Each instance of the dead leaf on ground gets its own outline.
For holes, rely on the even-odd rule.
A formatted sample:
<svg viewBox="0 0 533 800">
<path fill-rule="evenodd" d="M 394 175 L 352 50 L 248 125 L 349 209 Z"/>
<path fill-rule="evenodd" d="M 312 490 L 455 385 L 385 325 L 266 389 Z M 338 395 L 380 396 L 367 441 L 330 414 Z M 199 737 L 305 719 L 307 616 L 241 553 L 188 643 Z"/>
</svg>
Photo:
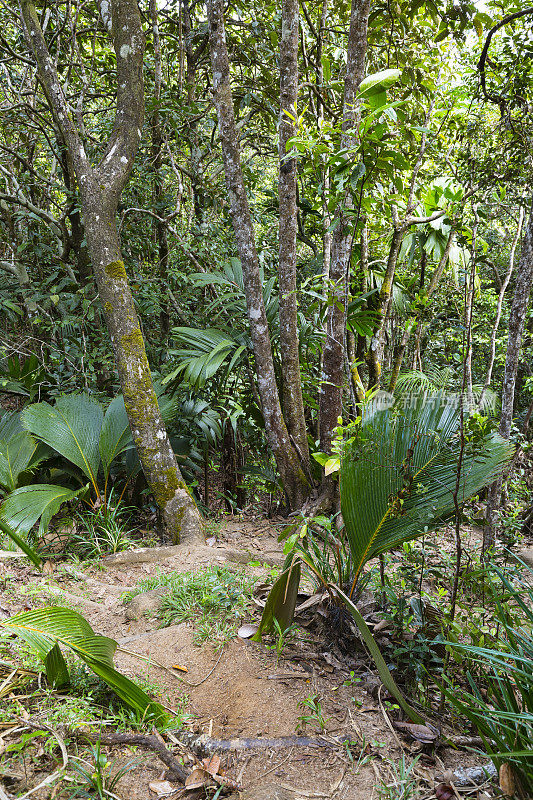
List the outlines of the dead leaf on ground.
<svg viewBox="0 0 533 800">
<path fill-rule="evenodd" d="M 315 606 L 322 602 L 325 596 L 325 593 L 319 593 L 313 595 L 309 597 L 296 607 L 294 613 L 297 614 L 308 608 Z"/>
<path fill-rule="evenodd" d="M 224 785 L 230 789 L 235 790 L 239 789 L 238 783 L 224 775 L 221 769 L 221 762 L 219 756 L 214 755 L 210 758 L 203 759 L 201 766 L 196 766 L 187 778 L 185 782 L 185 786 L 188 791 L 204 787 L 212 786 L 214 782 L 219 785 Z"/>
<path fill-rule="evenodd" d="M 187 790 L 191 790 L 207 786 L 212 784 L 212 779 L 209 773 L 208 773 L 202 768 L 195 768 L 185 781 L 185 786 Z"/>
<path fill-rule="evenodd" d="M 441 783 L 436 787 L 435 791 L 435 795 L 438 800 L 451 800 L 455 797 L 455 793 L 453 787 L 449 784 L 445 783 Z"/>
<path fill-rule="evenodd" d="M 173 795 L 176 797 L 184 791 L 180 788 L 182 787 L 177 787 L 168 781 L 154 781 L 149 783 L 149 789 L 159 798 L 169 797 Z"/>
<path fill-rule="evenodd" d="M 434 742 L 439 736 L 439 731 L 435 728 L 424 725 L 406 722 L 400 722 L 394 721 L 393 723 L 394 727 L 401 731 L 409 734 L 414 739 L 420 742 L 427 743 Z"/>
<path fill-rule="evenodd" d="M 173 666 L 172 664 L 172 669 L 183 672 L 188 673 L 188 668 L 185 666 L 178 664 L 174 664 Z"/>
<path fill-rule="evenodd" d="M 499 783 L 502 794 L 506 797 L 513 797 L 516 792 L 516 784 L 512 767 L 509 763 L 504 763 L 500 766 L 499 775 Z"/>
</svg>

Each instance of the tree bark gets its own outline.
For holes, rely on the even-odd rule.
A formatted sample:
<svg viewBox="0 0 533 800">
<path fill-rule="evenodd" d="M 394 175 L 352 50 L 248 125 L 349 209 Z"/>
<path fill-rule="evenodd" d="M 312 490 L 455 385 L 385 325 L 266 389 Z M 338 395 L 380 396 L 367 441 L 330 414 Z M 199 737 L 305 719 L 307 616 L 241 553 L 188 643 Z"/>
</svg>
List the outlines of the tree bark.
<svg viewBox="0 0 533 800">
<path fill-rule="evenodd" d="M 393 233 L 388 256 L 386 269 L 379 295 L 377 309 L 378 321 L 373 334 L 367 356 L 368 372 L 368 389 L 379 388 L 381 377 L 381 366 L 383 351 L 383 337 L 392 290 L 397 261 L 406 228 L 393 214 L 394 222 Z"/>
<path fill-rule="evenodd" d="M 522 339 L 529 297 L 533 280 L 533 212 L 531 210 L 522 242 L 521 253 L 517 270 L 514 294 L 510 312 L 509 325 L 509 333 L 504 376 L 502 398 L 502 412 L 499 432 L 505 438 L 509 438 L 511 431 L 516 380 Z"/>
<path fill-rule="evenodd" d="M 330 453 L 335 428 L 342 413 L 342 398 L 344 379 L 344 352 L 346 313 L 346 292 L 352 243 L 354 232 L 350 217 L 354 207 L 352 196 L 348 194 L 344 202 L 339 202 L 334 217 L 335 228 L 332 239 L 332 249 L 329 279 L 327 327 L 323 351 L 323 362 L 319 400 L 319 422 L 320 444 L 322 451 Z M 344 85 L 344 99 L 342 132 L 340 144 L 341 149 L 353 147 L 359 138 L 356 130 L 360 117 L 360 112 L 356 97 L 358 87 L 364 75 L 364 66 L 367 47 L 367 35 L 370 0 L 352 0 L 349 35 L 347 49 L 347 64 Z"/>
<path fill-rule="evenodd" d="M 484 385 L 478 403 L 481 408 L 486 392 L 490 386 L 495 359 L 496 349 L 496 342 L 501 316 L 505 293 L 514 269 L 515 257 L 516 249 L 521 235 L 524 217 L 524 210 L 521 206 L 519 213 L 519 217 L 517 229 L 511 245 L 509 261 L 509 266 L 504 279 L 500 286 L 495 319 L 493 325 L 491 336 L 489 361 L 488 363 Z"/>
<path fill-rule="evenodd" d="M 60 81 L 41 29 L 34 3 L 30 0 L 20 0 L 20 6 L 30 48 L 36 61 L 40 80 L 49 104 L 56 115 L 75 170 L 80 192 L 83 223 L 101 302 L 114 350 L 115 358 L 131 429 L 146 479 L 161 513 L 165 529 L 176 543 L 183 536 L 200 536 L 202 529 L 202 521 L 193 499 L 181 476 L 158 406 L 138 318 L 121 254 L 120 240 L 116 223 L 116 211 L 122 190 L 129 176 L 140 139 L 144 113 L 143 64 L 144 40 L 137 0 L 112 0 L 111 4 L 101 2 L 100 10 L 103 22 L 110 34 L 117 60 L 117 109 L 113 129 L 98 167 L 91 165 L 62 90 Z"/>
<path fill-rule="evenodd" d="M 222 0 L 210 0 L 208 4 L 209 32 L 215 103 L 217 111 L 230 213 L 243 271 L 245 292 L 251 339 L 253 345 L 258 386 L 268 442 L 273 452 L 290 507 L 294 509 L 301 507 L 309 491 L 309 485 L 289 436 L 281 408 L 276 381 L 272 353 L 253 227 L 241 166 L 239 140 L 235 121 L 230 80 L 230 68 L 226 40 Z"/>
<path fill-rule="evenodd" d="M 307 473 L 310 473 L 310 459 L 305 420 L 299 359 L 299 340 L 297 322 L 297 289 L 296 272 L 297 250 L 297 160 L 293 150 L 288 149 L 287 143 L 296 133 L 298 82 L 298 49 L 299 13 L 298 0 L 282 0 L 282 26 L 280 46 L 280 104 L 279 137 L 279 313 L 282 374 L 282 399 L 283 413 L 292 442 Z"/>
<path fill-rule="evenodd" d="M 151 20 L 154 54 L 154 101 L 155 105 L 151 121 L 151 129 L 152 137 L 151 148 L 152 152 L 151 156 L 153 175 L 153 209 L 157 215 L 153 222 L 153 226 L 158 256 L 158 271 L 160 282 L 162 301 L 160 313 L 161 334 L 164 342 L 167 338 L 170 328 L 170 301 L 167 288 L 169 255 L 167 223 L 164 219 L 166 214 L 162 169 L 163 163 L 162 153 L 163 139 L 159 107 L 161 100 L 162 78 L 162 63 L 157 4 L 156 0 L 150 0 L 150 6 L 149 11 Z"/>
<path fill-rule="evenodd" d="M 514 403 L 515 390 L 523 332 L 533 277 L 533 208 L 530 213 L 523 237 L 519 262 L 517 266 L 515 288 L 509 319 L 509 331 L 502 394 L 502 408 L 499 432 L 503 438 L 509 439 L 511 433 Z M 488 524 L 484 526 L 483 552 L 486 557 L 493 549 L 495 542 L 495 511 L 501 500 L 502 478 L 491 485 L 487 505 L 487 518 Z"/>
</svg>

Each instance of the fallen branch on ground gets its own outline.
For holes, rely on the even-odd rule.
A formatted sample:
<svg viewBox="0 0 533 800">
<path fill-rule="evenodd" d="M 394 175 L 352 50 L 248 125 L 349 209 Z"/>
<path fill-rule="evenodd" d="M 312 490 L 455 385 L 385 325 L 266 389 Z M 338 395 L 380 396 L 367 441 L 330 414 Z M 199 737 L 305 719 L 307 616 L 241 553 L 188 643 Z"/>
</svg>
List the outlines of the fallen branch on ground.
<svg viewBox="0 0 533 800">
<path fill-rule="evenodd" d="M 258 737 L 254 738 L 236 738 L 225 740 L 216 739 L 203 734 L 194 734 L 189 731 L 171 731 L 181 742 L 198 755 L 205 757 L 216 752 L 227 752 L 289 748 L 290 747 L 331 748 L 337 747 L 350 740 L 350 736 L 330 737 L 314 737 L 293 735 L 275 738 Z"/>
<path fill-rule="evenodd" d="M 184 783 L 189 773 L 187 769 L 183 767 L 166 746 L 154 735 L 149 735 L 122 733 L 101 733 L 95 734 L 76 730 L 78 731 L 71 731 L 72 735 L 79 739 L 85 739 L 93 743 L 100 743 L 104 745 L 115 745 L 119 744 L 128 745 L 134 745 L 146 748 L 154 752 L 158 757 L 168 768 L 170 772 L 169 779 Z"/>
</svg>

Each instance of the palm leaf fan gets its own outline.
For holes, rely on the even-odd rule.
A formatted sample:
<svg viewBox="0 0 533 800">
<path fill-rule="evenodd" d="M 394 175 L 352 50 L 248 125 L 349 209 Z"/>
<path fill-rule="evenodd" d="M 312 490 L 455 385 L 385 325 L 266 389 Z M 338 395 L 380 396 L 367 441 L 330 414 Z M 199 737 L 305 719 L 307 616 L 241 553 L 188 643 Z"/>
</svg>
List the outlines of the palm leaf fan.
<svg viewBox="0 0 533 800">
<path fill-rule="evenodd" d="M 372 404 L 363 413 L 362 423 L 355 436 L 345 444 L 341 462 L 340 479 L 341 507 L 355 572 L 352 593 L 365 562 L 434 528 L 455 509 L 454 491 L 456 487 L 460 442 L 458 431 L 460 419 L 459 406 L 454 402 L 447 402 L 444 394 L 423 396 L 409 404 L 397 403 L 389 408 L 378 408 Z M 512 456 L 514 446 L 495 433 L 491 433 L 473 447 L 467 444 L 464 450 L 459 485 L 459 504 L 469 498 L 493 480 Z"/>
</svg>

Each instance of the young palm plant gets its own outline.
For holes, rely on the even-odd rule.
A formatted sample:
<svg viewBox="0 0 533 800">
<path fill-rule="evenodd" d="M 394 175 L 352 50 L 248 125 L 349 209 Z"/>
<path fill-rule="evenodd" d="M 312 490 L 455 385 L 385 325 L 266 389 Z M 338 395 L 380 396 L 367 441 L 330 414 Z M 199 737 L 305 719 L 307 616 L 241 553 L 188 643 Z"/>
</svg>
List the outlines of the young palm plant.
<svg viewBox="0 0 533 800">
<path fill-rule="evenodd" d="M 467 435 L 460 444 L 460 408 L 457 402 L 448 402 L 444 394 L 421 396 L 413 402 L 380 403 L 379 397 L 364 407 L 360 418 L 347 431 L 350 435 L 343 444 L 340 474 L 341 507 L 353 573 L 348 588 L 332 583 L 309 548 L 297 543 L 287 559 L 286 568 L 271 590 L 256 637 L 259 641 L 263 632 L 272 630 L 274 618 L 281 624 L 290 624 L 293 617 L 302 566 L 306 567 L 328 591 L 335 602 L 344 604 L 351 613 L 372 656 L 385 686 L 414 721 L 422 721 L 421 717 L 408 705 L 393 679 L 370 631 L 353 600 L 365 565 L 372 559 L 436 528 L 455 510 L 457 500 L 462 503 L 492 481 L 512 456 L 514 446 L 494 432 L 475 437 Z M 455 497 L 460 462 L 459 497 Z"/>
<path fill-rule="evenodd" d="M 10 492 L 0 508 L 0 529 L 21 546 L 21 542 L 39 520 L 39 537 L 44 534 L 53 515 L 57 513 L 62 504 L 84 494 L 91 495 L 97 506 L 106 505 L 108 484 L 112 462 L 122 454 L 135 449 L 122 396 L 115 397 L 105 411 L 98 401 L 87 394 L 80 393 L 58 397 L 54 405 L 44 402 L 29 405 L 6 428 L 7 443 L 0 438 L 0 482 Z M 71 464 L 63 470 L 70 477 L 74 476 L 80 486 L 74 489 L 55 484 L 39 483 L 20 485 L 21 479 L 45 459 L 58 454 Z M 176 403 L 166 397 L 160 404 L 163 418 L 167 419 L 175 413 Z M 25 553 L 32 557 L 26 548 Z"/>
</svg>

